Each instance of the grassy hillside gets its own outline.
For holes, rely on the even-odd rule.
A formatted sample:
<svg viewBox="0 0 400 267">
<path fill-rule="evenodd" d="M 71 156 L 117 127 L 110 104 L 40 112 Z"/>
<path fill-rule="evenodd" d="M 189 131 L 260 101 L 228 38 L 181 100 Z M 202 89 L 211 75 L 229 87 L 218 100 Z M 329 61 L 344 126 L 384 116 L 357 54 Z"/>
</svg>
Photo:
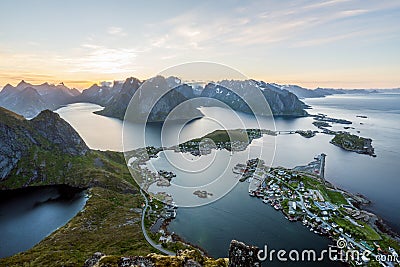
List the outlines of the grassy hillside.
<svg viewBox="0 0 400 267">
<path fill-rule="evenodd" d="M 138 186 L 128 170 L 123 154 L 116 152 L 90 150 L 73 128 L 56 114 L 50 111 L 45 111 L 30 121 L 4 109 L 0 109 L 0 191 L 29 187 L 49 185 L 65 185 L 88 190 L 89 198 L 83 210 L 62 227 L 44 239 L 38 244 L 29 250 L 4 259 L 0 259 L 0 266 L 81 266 L 97 251 L 109 255 L 101 259 L 103 263 L 108 263 L 104 266 L 117 266 L 118 261 L 124 256 L 146 256 L 159 266 L 182 266 L 183 262 L 187 260 L 187 256 L 175 257 L 169 257 L 156 254 L 146 255 L 158 252 L 149 245 L 145 239 L 141 230 L 141 205 L 144 201 L 139 191 Z M 202 256 L 199 259 L 207 266 L 225 266 L 225 260 L 215 261 Z M 136 176 L 140 172 L 131 172 Z"/>
<path fill-rule="evenodd" d="M 55 150 L 45 150 L 38 147 L 31 147 L 28 154 L 20 160 L 7 178 L 0 182 L 0 189 L 14 189 L 29 186 L 45 185 L 64 184 L 76 187 L 84 188 L 97 186 L 121 192 L 133 192 L 135 187 L 133 179 L 126 168 L 124 159 L 122 153 L 94 151 L 90 151 L 84 156 L 74 156 L 65 154 Z"/>
<path fill-rule="evenodd" d="M 42 241 L 30 250 L 5 259 L 0 259 L 0 266 L 82 266 L 85 260 L 91 256 L 94 252 L 99 251 L 112 255 L 145 255 L 151 252 L 155 252 L 147 243 L 143 237 L 140 227 L 140 214 L 133 212 L 133 208 L 138 208 L 143 201 L 138 193 L 138 189 L 126 166 L 122 153 L 110 152 L 91 151 L 85 156 L 68 156 L 35 148 L 28 157 L 19 161 L 17 169 L 23 170 L 18 174 L 15 169 L 8 178 L 0 183 L 2 189 L 20 188 L 25 185 L 34 186 L 56 184 L 65 184 L 85 188 L 90 187 L 89 192 L 90 197 L 84 209 L 67 224 Z M 36 168 L 40 171 L 38 179 L 29 183 L 29 173 Z"/>
<path fill-rule="evenodd" d="M 96 187 L 89 190 L 90 198 L 86 204 L 85 209 L 64 226 L 42 241 L 38 245 L 27 251 L 4 259 L 0 259 L 0 266 L 83 266 L 85 260 L 89 258 L 94 252 L 99 251 L 111 255 L 145 255 L 151 252 L 155 252 L 147 243 L 144 239 L 140 227 L 140 214 L 133 212 L 132 208 L 140 206 L 141 200 L 138 195 L 120 193 L 110 190 Z"/>
</svg>

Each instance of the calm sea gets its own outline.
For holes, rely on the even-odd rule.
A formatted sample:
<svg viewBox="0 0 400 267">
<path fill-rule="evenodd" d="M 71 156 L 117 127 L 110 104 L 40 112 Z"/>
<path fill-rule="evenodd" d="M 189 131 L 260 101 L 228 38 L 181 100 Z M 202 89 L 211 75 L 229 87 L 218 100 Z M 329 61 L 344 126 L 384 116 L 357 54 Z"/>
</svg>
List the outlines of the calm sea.
<svg viewBox="0 0 400 267">
<path fill-rule="evenodd" d="M 305 100 L 311 107 L 310 114 L 323 113 L 332 117 L 347 119 L 353 122 L 351 131 L 365 137 L 372 138 L 377 158 L 345 151 L 329 143 L 332 136 L 321 134 L 309 139 L 296 135 L 280 135 L 276 137 L 265 136 L 261 139 L 253 141 L 252 147 L 256 149 L 264 143 L 263 154 L 273 166 L 291 167 L 308 163 L 314 156 L 323 152 L 327 154 L 326 165 L 326 179 L 338 186 L 351 192 L 364 194 L 373 203 L 368 208 L 382 217 L 396 230 L 400 233 L 400 203 L 397 198 L 400 186 L 400 179 L 398 178 L 400 157 L 400 94 L 372 94 L 370 95 L 339 95 Z M 236 239 L 260 246 L 265 244 L 274 249 L 293 247 L 298 248 L 313 248 L 324 249 L 330 241 L 311 233 L 300 224 L 287 222 L 282 215 L 260 201 L 249 197 L 247 193 L 247 183 L 238 184 L 226 197 L 211 204 L 196 208 L 180 208 L 177 217 L 170 225 L 170 230 L 175 232 L 190 242 L 201 246 L 211 255 L 217 257 L 225 257 L 231 239 Z M 69 122 L 80 133 L 91 148 L 104 150 L 108 149 L 121 151 L 122 122 L 114 119 L 99 116 L 91 113 L 102 108 L 92 104 L 80 103 L 70 105 L 59 110 L 60 115 Z M 220 127 L 209 118 L 226 121 L 229 128 L 237 128 L 241 124 L 224 110 L 217 108 L 203 108 L 202 112 L 207 116 L 185 126 L 180 133 L 180 142 L 202 136 Z M 316 129 L 312 124 L 312 118 L 283 119 L 279 118 L 275 120 L 276 130 Z M 148 128 L 146 141 L 146 145 L 160 145 L 160 126 L 153 125 Z M 170 145 L 176 143 L 176 136 L 166 133 L 164 144 Z M 253 124 L 251 116 L 240 114 L 240 118 L 249 124 Z M 342 130 L 345 125 L 335 124 L 333 129 Z M 130 147 L 138 147 L 141 145 L 132 143 Z M 167 163 L 160 160 L 160 164 L 165 167 Z M 362 119 L 356 115 L 368 116 Z M 272 144 L 276 145 L 276 150 L 272 149 Z"/>
</svg>

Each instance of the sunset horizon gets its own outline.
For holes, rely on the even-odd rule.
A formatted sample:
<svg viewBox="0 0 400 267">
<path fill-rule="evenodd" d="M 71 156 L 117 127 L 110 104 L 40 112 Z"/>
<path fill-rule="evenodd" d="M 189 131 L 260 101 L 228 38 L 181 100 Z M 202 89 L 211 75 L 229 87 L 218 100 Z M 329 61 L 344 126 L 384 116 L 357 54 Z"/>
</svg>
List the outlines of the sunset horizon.
<svg viewBox="0 0 400 267">
<path fill-rule="evenodd" d="M 63 84 L 67 87 L 72 89 L 76 89 L 80 91 L 85 90 L 94 85 L 99 85 L 99 86 L 103 83 L 124 82 L 127 79 L 131 77 L 144 81 L 150 78 L 154 77 L 158 75 L 156 72 L 154 75 L 143 78 L 139 76 L 135 75 L 125 76 L 127 77 L 121 77 L 121 79 L 106 79 L 92 80 L 73 81 L 58 79 L 50 79 L 46 80 L 32 79 L 30 80 L 26 78 L 22 77 L 14 79 L 10 82 L 7 82 L 1 85 L 0 86 L 0 91 L 8 84 L 15 87 L 22 81 L 36 86 L 47 83 L 53 85 Z M 327 81 L 325 82 L 323 81 L 318 83 L 305 81 L 293 80 L 285 81 L 287 80 L 277 80 L 261 78 L 247 77 L 248 79 L 252 79 L 280 85 L 294 85 L 302 87 L 308 89 L 313 90 L 319 88 L 339 89 L 352 90 L 364 90 L 396 89 L 400 88 L 400 85 L 396 86 L 379 86 L 382 84 L 377 84 L 377 86 L 370 85 L 367 87 L 362 85 L 362 83 L 355 82 L 339 83 Z M 335 86 L 329 86 L 333 84 L 340 84 Z M 340 86 L 341 83 L 344 86 Z"/>
<path fill-rule="evenodd" d="M 123 80 L 131 76 L 145 79 L 156 75 L 165 68 L 188 62 L 207 61 L 226 65 L 239 71 L 249 78 L 282 84 L 294 84 L 311 89 L 319 87 L 354 89 L 400 88 L 399 17 L 400 4 L 392 1 L 362 1 L 334 0 L 318 2 L 308 1 L 280 3 L 259 1 L 210 5 L 206 2 L 187 1 L 183 4 L 173 1 L 139 5 L 131 1 L 121 1 L 117 5 L 107 2 L 98 3 L 94 1 L 61 3 L 55 4 L 50 1 L 35 3 L 22 1 L 1 1 L 0 8 L 5 11 L 0 18 L 0 37 L 2 41 L 0 48 L 0 89 L 8 83 L 15 84 L 22 80 L 37 84 L 46 82 L 57 83 L 61 82 L 81 90 L 101 81 Z"/>
<path fill-rule="evenodd" d="M 0 235 L 0 266 L 58 266 L 111 267 L 137 266 L 228 267 L 294 266 L 299 267 L 400 266 L 400 203 L 398 199 L 400 183 L 400 1 L 386 0 L 219 0 L 155 0 L 151 1 L 117 0 L 56 1 L 52 0 L 0 0 Z"/>
</svg>

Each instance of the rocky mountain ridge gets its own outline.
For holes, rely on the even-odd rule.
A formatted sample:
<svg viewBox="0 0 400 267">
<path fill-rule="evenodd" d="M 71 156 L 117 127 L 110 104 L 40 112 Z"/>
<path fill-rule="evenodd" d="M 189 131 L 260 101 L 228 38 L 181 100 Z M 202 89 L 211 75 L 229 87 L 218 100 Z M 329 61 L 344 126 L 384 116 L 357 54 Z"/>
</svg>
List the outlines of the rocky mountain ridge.
<svg viewBox="0 0 400 267">
<path fill-rule="evenodd" d="M 48 109 L 53 110 L 61 106 L 69 103 L 77 96 L 81 94 L 77 89 L 71 89 L 67 87 L 62 83 L 57 85 L 45 83 L 38 85 L 33 85 L 22 80 L 17 86 L 14 86 L 7 84 L 0 93 L 0 106 L 22 115 L 27 118 L 32 118 L 39 114 L 43 110 Z"/>
<path fill-rule="evenodd" d="M 304 116 L 306 107 L 299 99 L 308 98 L 323 97 L 334 94 L 375 93 L 379 91 L 362 89 L 352 90 L 323 88 L 309 89 L 294 85 L 282 85 L 254 80 L 243 81 L 230 81 L 226 80 L 217 82 L 207 83 L 201 86 L 193 83 L 186 83 L 177 77 L 163 77 L 166 88 L 174 90 L 163 98 L 152 113 L 150 120 L 162 121 L 167 113 L 183 101 L 201 96 L 217 99 L 231 106 L 238 111 L 246 112 L 248 108 L 233 94 L 229 94 L 230 88 L 236 86 L 235 90 L 245 85 L 247 92 L 244 91 L 243 95 L 251 95 L 252 90 L 258 90 L 263 94 L 275 116 Z M 64 105 L 73 103 L 86 102 L 97 104 L 106 107 L 96 114 L 123 119 L 127 107 L 132 97 L 139 88 L 153 79 L 161 80 L 155 77 L 146 81 L 131 77 L 123 81 L 106 82 L 99 84 L 94 84 L 81 92 L 75 89 L 70 89 L 62 83 L 57 85 L 46 83 L 36 85 L 23 81 L 14 87 L 8 83 L 0 93 L 0 106 L 29 118 L 35 117 L 43 110 L 47 109 L 54 110 Z M 224 94 L 219 93 L 215 90 L 223 90 Z M 248 86 L 249 81 L 254 85 Z"/>
<path fill-rule="evenodd" d="M 74 129 L 57 114 L 49 110 L 42 111 L 38 116 L 31 120 L 27 120 L 23 117 L 1 107 L 0 109 L 0 180 L 6 179 L 16 167 L 22 158 L 29 156 L 32 151 L 37 149 L 47 151 L 56 151 L 71 156 L 84 156 L 89 150 L 84 141 Z"/>
</svg>

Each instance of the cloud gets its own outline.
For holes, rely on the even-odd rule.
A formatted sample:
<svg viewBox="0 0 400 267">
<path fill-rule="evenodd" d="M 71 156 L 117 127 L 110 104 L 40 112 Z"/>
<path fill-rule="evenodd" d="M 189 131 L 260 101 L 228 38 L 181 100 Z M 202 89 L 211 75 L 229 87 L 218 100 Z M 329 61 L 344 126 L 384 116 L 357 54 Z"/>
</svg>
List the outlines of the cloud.
<svg viewBox="0 0 400 267">
<path fill-rule="evenodd" d="M 319 38 L 313 38 L 293 43 L 291 47 L 304 47 L 321 45 L 331 43 L 342 40 L 352 38 L 358 38 L 361 36 L 368 34 L 367 32 L 352 32 L 348 33 L 339 35 L 327 36 Z"/>
<path fill-rule="evenodd" d="M 18 72 L 18 75 L 17 75 L 13 72 L 2 72 L 1 74 L 0 72 L 0 77 L 1 79 L 20 80 L 24 79 L 32 81 L 41 80 L 45 79 L 54 78 L 54 76 L 50 75 L 37 73 L 29 72 Z"/>
<path fill-rule="evenodd" d="M 356 16 L 367 13 L 370 11 L 363 9 L 355 9 L 353 10 L 349 10 L 341 11 L 340 14 L 341 14 L 345 17 Z"/>
<path fill-rule="evenodd" d="M 301 42 L 300 46 L 312 46 L 334 41 L 344 40 L 352 37 L 349 30 L 356 31 L 365 30 L 364 37 L 373 38 L 373 34 L 368 34 L 368 29 L 372 32 L 380 26 L 369 23 L 380 16 L 375 13 L 396 7 L 400 5 L 389 1 L 362 1 L 362 6 L 358 0 L 331 0 L 316 2 L 307 0 L 300 2 L 282 2 L 278 4 L 269 5 L 262 1 L 247 2 L 242 6 L 222 11 L 216 9 L 200 8 L 194 9 L 155 24 L 151 31 L 151 46 L 171 50 L 214 51 L 230 49 L 234 50 L 238 48 L 259 45 L 267 46 L 271 44 L 281 43 L 286 46 L 291 47 L 293 42 Z M 331 37 L 324 37 L 328 30 Z M 307 41 L 312 38 L 315 41 Z"/>
<path fill-rule="evenodd" d="M 328 1 L 322 1 L 318 3 L 314 3 L 309 5 L 304 6 L 303 9 L 318 9 L 322 8 L 329 7 L 331 8 L 332 6 L 348 2 L 351 0 L 330 0 Z"/>
<path fill-rule="evenodd" d="M 101 74 L 124 73 L 135 71 L 135 59 L 137 56 L 138 51 L 136 49 L 120 48 L 111 48 L 100 45 L 88 44 L 82 44 L 79 55 L 67 58 L 59 57 L 58 60 L 69 65 L 69 72 L 88 72 Z"/>
<path fill-rule="evenodd" d="M 125 36 L 127 35 L 122 28 L 118 27 L 108 27 L 107 29 L 107 33 L 114 36 L 121 36 L 119 37 Z"/>
</svg>

